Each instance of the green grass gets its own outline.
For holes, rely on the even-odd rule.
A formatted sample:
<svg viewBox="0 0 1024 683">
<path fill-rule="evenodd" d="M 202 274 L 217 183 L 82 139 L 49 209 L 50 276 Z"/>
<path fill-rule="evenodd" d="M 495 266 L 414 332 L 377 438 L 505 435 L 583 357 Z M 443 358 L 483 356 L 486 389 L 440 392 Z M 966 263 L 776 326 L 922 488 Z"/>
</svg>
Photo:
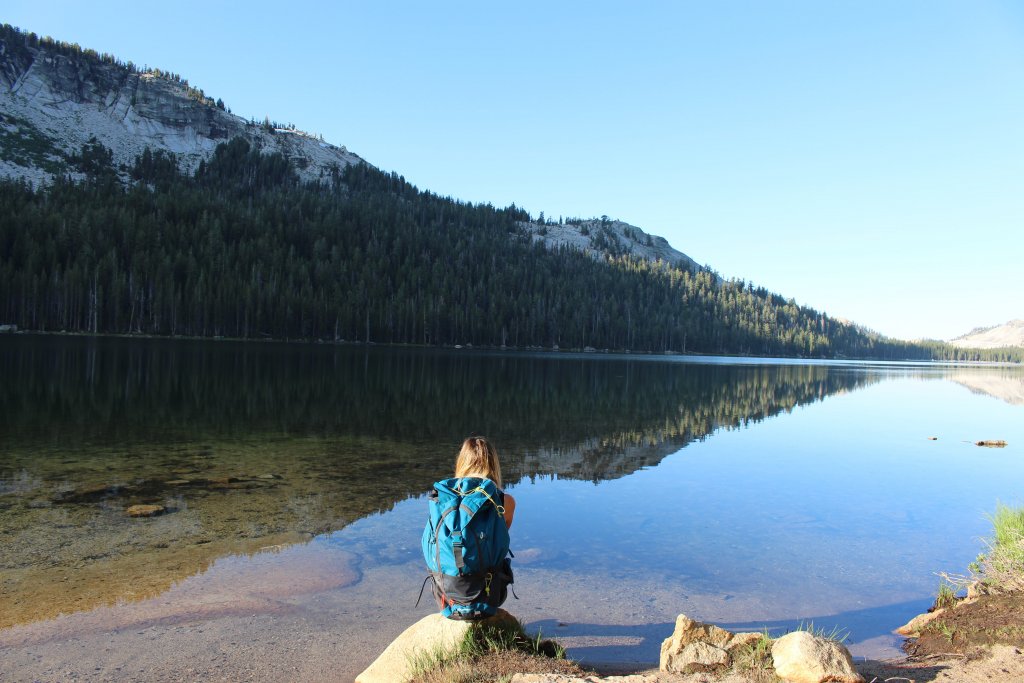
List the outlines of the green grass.
<svg viewBox="0 0 1024 683">
<path fill-rule="evenodd" d="M 474 663 L 490 654 L 515 651 L 529 656 L 541 656 L 565 660 L 565 649 L 553 641 L 543 639 L 540 631 L 534 636 L 527 635 L 520 621 L 512 621 L 474 625 L 460 642 L 451 647 L 418 652 L 410 661 L 410 668 L 415 679 L 428 681 L 441 680 L 454 683 L 478 683 L 481 672 L 476 670 Z"/>
<path fill-rule="evenodd" d="M 929 629 L 936 631 L 942 634 L 950 644 L 952 644 L 956 634 L 956 628 L 949 624 L 943 621 L 936 621 L 929 625 Z"/>
<path fill-rule="evenodd" d="M 740 648 L 734 655 L 734 660 L 737 668 L 743 671 L 766 668 L 771 668 L 771 650 L 773 641 L 766 628 L 757 640 Z"/>
<path fill-rule="evenodd" d="M 944 578 L 940 583 L 934 605 L 935 609 L 954 607 L 958 601 L 957 594 L 957 586 L 953 585 L 949 580 Z"/>
<path fill-rule="evenodd" d="M 845 629 L 841 628 L 837 625 L 828 630 L 815 627 L 813 621 L 808 622 L 801 622 L 795 631 L 805 631 L 816 637 L 842 644 L 849 638 L 849 632 Z"/>
<path fill-rule="evenodd" d="M 977 560 L 970 565 L 970 569 L 981 578 L 988 587 L 1005 591 L 1024 590 L 1024 507 L 1013 507 L 997 502 L 995 513 L 987 516 L 993 527 L 993 536 L 986 541 L 989 551 L 978 556 Z"/>
<path fill-rule="evenodd" d="M 1024 508 L 1013 508 L 1001 503 L 997 503 L 996 512 L 989 518 L 993 525 L 995 546 L 1005 549 L 1009 558 L 1016 562 L 1024 564 L 1024 546 L 1021 542 L 1024 538 Z"/>
</svg>

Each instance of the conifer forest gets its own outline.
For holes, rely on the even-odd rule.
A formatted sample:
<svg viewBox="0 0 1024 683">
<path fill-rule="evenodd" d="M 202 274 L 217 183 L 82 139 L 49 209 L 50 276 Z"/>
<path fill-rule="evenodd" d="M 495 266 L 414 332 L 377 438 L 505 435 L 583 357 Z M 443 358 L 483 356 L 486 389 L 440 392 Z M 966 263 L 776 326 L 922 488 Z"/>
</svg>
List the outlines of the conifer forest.
<svg viewBox="0 0 1024 683">
<path fill-rule="evenodd" d="M 170 153 L 145 151 L 130 169 L 114 169 L 109 151 L 94 141 L 71 160 L 77 173 L 36 188 L 23 181 L 0 181 L 0 322 L 33 331 L 502 347 L 895 359 L 1020 360 L 1020 350 L 979 351 L 890 340 L 739 280 L 725 280 L 712 271 L 644 260 L 626 253 L 592 253 L 542 245 L 521 223 L 532 219 L 524 209 L 462 202 L 417 189 L 402 178 L 364 164 L 338 169 L 319 182 L 301 182 L 290 162 L 280 154 L 263 154 L 240 138 L 224 144 L 192 173 L 184 172 Z"/>
</svg>

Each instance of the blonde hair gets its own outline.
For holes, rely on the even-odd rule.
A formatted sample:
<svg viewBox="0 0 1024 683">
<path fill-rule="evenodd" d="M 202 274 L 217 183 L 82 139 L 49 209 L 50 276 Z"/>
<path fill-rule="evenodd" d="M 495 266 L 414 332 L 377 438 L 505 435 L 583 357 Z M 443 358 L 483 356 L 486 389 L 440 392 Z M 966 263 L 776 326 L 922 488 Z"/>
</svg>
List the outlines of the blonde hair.
<svg viewBox="0 0 1024 683">
<path fill-rule="evenodd" d="M 485 437 L 472 436 L 465 439 L 456 460 L 455 471 L 455 477 L 482 476 L 495 482 L 499 488 L 502 486 L 500 465 L 497 452 Z"/>
</svg>

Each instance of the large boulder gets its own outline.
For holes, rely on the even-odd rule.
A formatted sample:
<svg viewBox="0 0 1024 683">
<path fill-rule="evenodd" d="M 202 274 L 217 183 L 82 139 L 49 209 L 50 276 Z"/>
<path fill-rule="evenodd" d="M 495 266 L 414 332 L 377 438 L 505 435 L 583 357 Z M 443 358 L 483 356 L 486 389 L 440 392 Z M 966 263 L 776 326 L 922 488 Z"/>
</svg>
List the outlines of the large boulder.
<svg viewBox="0 0 1024 683">
<path fill-rule="evenodd" d="M 839 643 L 815 636 L 806 631 L 797 631 L 785 635 L 775 640 L 772 646 L 772 654 L 776 675 L 790 683 L 865 683 L 865 679 L 854 668 L 851 656 L 845 647 Z"/>
<path fill-rule="evenodd" d="M 727 669 L 731 664 L 731 657 L 726 650 L 705 642 L 697 641 L 688 644 L 679 651 L 664 658 L 664 663 L 661 667 L 662 671 L 688 674 L 702 672 L 712 672 Z"/>
<path fill-rule="evenodd" d="M 644 683 L 665 683 L 665 679 L 656 674 L 638 674 L 606 677 L 594 676 L 579 677 L 570 675 L 549 673 L 533 674 L 516 673 L 508 683 Z"/>
<path fill-rule="evenodd" d="M 476 625 L 496 626 L 506 624 L 518 624 L 517 620 L 505 610 L 499 609 L 495 616 L 479 622 L 451 620 L 439 614 L 433 614 L 423 618 L 405 630 L 381 653 L 376 660 L 355 679 L 355 683 L 406 683 L 414 678 L 416 665 L 432 658 L 442 657 L 455 651 Z"/>
</svg>

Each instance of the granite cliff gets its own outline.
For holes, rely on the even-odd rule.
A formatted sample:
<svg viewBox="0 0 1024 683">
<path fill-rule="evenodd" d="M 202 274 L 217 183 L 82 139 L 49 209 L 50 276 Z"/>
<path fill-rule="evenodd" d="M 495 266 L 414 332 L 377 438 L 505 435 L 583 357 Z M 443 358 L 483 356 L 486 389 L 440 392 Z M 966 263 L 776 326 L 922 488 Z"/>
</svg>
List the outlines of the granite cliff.
<svg viewBox="0 0 1024 683">
<path fill-rule="evenodd" d="M 179 76 L 158 70 L 142 70 L 109 56 L 21 32 L 6 25 L 0 28 L 0 177 L 23 178 L 35 183 L 48 182 L 55 174 L 74 169 L 67 164 L 92 137 L 111 150 L 115 167 L 129 167 L 145 148 L 172 152 L 189 171 L 211 155 L 218 144 L 236 137 L 244 137 L 252 145 L 267 152 L 279 152 L 292 161 L 302 177 L 313 180 L 346 165 L 362 161 L 357 155 L 297 129 L 250 121 L 229 112 L 222 102 L 214 100 Z"/>
</svg>

